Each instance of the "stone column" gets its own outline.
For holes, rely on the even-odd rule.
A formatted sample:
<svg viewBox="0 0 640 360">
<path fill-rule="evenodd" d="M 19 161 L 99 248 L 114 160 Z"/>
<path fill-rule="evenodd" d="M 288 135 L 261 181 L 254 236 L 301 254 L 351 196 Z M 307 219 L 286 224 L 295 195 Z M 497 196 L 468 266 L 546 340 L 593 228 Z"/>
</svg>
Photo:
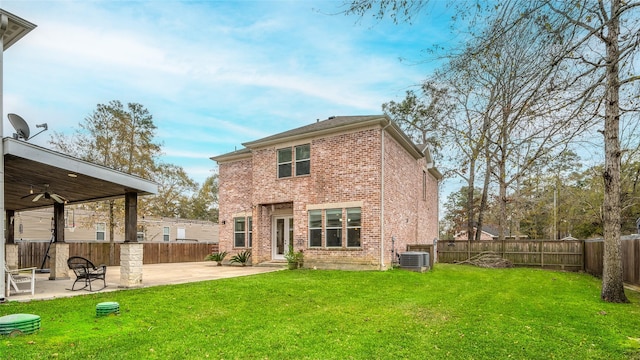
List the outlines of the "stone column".
<svg viewBox="0 0 640 360">
<path fill-rule="evenodd" d="M 69 270 L 67 265 L 67 261 L 69 257 L 69 244 L 65 243 L 52 243 L 49 252 L 50 275 L 49 280 L 65 280 L 70 278 L 69 274 Z"/>
<path fill-rule="evenodd" d="M 15 269 L 19 268 L 19 245 L 17 244 L 7 244 L 5 247 L 5 252 L 6 266 L 10 269 Z"/>
<path fill-rule="evenodd" d="M 131 288 L 142 287 L 143 248 L 143 244 L 132 242 L 126 242 L 120 245 L 121 252 L 120 257 L 120 283 L 119 287 L 124 288 Z"/>
</svg>

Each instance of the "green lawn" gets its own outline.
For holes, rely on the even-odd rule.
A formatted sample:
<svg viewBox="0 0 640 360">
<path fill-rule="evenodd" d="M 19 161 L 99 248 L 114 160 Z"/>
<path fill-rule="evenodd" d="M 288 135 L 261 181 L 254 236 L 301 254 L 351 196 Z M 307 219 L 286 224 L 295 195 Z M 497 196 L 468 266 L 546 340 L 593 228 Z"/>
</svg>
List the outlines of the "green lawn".
<svg viewBox="0 0 640 360">
<path fill-rule="evenodd" d="M 0 314 L 29 313 L 41 316 L 43 326 L 37 334 L 14 337 L 0 337 L 0 359 L 335 359 L 640 359 L 640 297 L 638 293 L 627 292 L 632 304 L 608 304 L 599 299 L 600 281 L 588 275 L 525 269 L 480 269 L 467 266 L 437 265 L 434 270 L 423 274 L 397 270 L 382 272 L 353 272 L 298 270 L 206 282 L 95 294 L 71 298 L 0 305 Z M 106 301 L 119 301 L 122 315 L 95 318 L 95 304 Z"/>
</svg>

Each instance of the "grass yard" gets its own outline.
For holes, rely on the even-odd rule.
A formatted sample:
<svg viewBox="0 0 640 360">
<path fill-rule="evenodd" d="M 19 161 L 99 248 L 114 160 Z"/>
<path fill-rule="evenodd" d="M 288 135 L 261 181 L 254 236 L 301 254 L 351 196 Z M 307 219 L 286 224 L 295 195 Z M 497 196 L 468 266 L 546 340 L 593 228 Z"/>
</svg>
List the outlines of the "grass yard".
<svg viewBox="0 0 640 360">
<path fill-rule="evenodd" d="M 394 359 L 640 359 L 640 294 L 627 292 L 632 304 L 611 304 L 600 301 L 600 281 L 588 275 L 527 269 L 482 269 L 465 266 L 438 264 L 433 271 L 422 274 L 399 270 L 383 272 L 353 272 L 298 270 L 206 282 L 95 294 L 70 298 L 0 305 L 0 316 L 17 313 L 41 315 L 42 327 L 37 334 L 12 337 L 0 337 L 0 359 Z M 96 318 L 96 304 L 108 301 L 120 302 L 121 315 Z"/>
</svg>

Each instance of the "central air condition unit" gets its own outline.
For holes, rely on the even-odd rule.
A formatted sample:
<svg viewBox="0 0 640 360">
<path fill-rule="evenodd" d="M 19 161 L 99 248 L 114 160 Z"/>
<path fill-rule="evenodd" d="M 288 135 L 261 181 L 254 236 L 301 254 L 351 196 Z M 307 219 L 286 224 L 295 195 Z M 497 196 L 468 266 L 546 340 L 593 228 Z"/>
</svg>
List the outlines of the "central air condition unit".
<svg viewBox="0 0 640 360">
<path fill-rule="evenodd" d="M 429 252 L 406 252 L 400 254 L 400 267 L 403 269 L 422 272 L 429 270 L 430 263 L 429 260 Z"/>
</svg>

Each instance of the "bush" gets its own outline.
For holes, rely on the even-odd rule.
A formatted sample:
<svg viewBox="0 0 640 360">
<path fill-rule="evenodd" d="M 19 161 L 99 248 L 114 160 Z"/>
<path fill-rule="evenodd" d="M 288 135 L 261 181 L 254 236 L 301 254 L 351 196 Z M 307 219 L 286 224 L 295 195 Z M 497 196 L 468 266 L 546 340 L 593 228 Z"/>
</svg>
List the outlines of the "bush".
<svg viewBox="0 0 640 360">
<path fill-rule="evenodd" d="M 225 251 L 221 252 L 216 252 L 208 255 L 205 259 L 205 260 L 212 261 L 216 261 L 218 266 L 222 266 L 222 262 L 227 255 L 228 253 Z"/>
<path fill-rule="evenodd" d="M 231 259 L 231 263 L 239 263 L 243 266 L 246 266 L 246 264 L 251 256 L 251 252 L 250 250 L 246 250 L 233 256 Z"/>
</svg>

